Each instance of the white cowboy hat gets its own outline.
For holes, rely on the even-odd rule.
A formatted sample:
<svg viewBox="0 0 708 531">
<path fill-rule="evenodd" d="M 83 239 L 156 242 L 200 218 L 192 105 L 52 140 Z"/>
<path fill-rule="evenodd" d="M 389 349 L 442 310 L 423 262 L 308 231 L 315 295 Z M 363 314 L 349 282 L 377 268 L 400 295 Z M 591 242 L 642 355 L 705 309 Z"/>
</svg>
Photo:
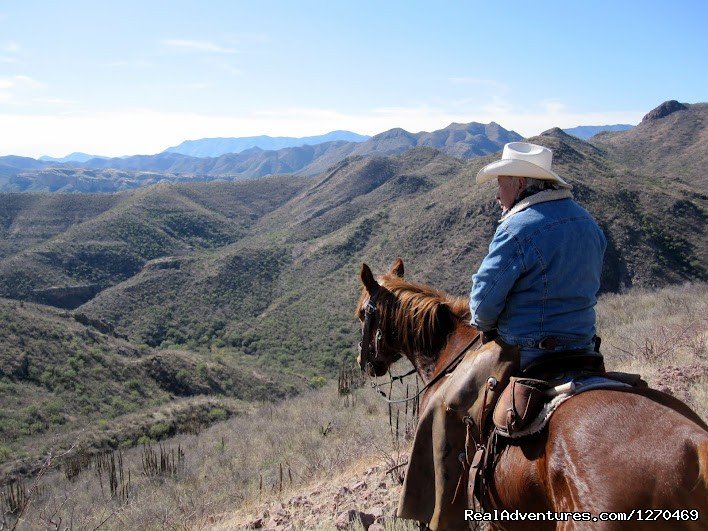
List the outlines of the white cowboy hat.
<svg viewBox="0 0 708 531">
<path fill-rule="evenodd" d="M 503 175 L 510 176 L 525 177 L 553 181 L 560 187 L 569 189 L 573 187 L 551 169 L 553 155 L 551 150 L 545 147 L 525 142 L 511 142 L 504 146 L 501 160 L 489 164 L 481 169 L 476 176 L 476 183 L 481 184 Z"/>
</svg>

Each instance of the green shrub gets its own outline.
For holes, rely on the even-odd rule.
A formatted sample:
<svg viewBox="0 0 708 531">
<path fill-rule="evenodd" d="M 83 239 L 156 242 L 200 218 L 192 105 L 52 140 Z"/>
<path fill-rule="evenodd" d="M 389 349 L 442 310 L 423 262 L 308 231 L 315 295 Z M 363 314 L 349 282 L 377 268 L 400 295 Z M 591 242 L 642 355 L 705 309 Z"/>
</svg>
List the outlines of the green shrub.
<svg viewBox="0 0 708 531">
<path fill-rule="evenodd" d="M 214 422 L 226 420 L 228 417 L 228 413 L 224 409 L 220 408 L 212 408 L 208 413 L 209 419 Z"/>
<path fill-rule="evenodd" d="M 322 387 L 327 383 L 327 379 L 324 377 L 319 375 L 317 376 L 312 377 L 311 382 L 313 386 L 317 388 Z"/>
<path fill-rule="evenodd" d="M 6 446 L 2 445 L 0 445 L 0 463 L 4 463 L 9 457 L 11 453 L 12 453 L 10 448 Z"/>
<path fill-rule="evenodd" d="M 149 434 L 152 439 L 159 440 L 163 438 L 169 434 L 170 430 L 170 425 L 162 422 L 158 422 L 150 427 Z"/>
</svg>

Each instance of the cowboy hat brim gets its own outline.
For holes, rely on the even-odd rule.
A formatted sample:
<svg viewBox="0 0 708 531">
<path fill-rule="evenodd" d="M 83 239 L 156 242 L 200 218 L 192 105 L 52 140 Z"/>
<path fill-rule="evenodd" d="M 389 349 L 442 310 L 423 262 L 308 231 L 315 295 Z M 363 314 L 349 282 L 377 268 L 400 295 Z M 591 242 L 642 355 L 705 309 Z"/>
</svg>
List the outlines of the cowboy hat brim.
<svg viewBox="0 0 708 531">
<path fill-rule="evenodd" d="M 477 184 L 482 184 L 502 175 L 510 176 L 525 177 L 544 180 L 549 180 L 555 182 L 562 188 L 570 189 L 573 187 L 554 172 L 527 161 L 515 159 L 509 159 L 496 161 L 482 168 L 478 173 L 476 177 Z"/>
</svg>

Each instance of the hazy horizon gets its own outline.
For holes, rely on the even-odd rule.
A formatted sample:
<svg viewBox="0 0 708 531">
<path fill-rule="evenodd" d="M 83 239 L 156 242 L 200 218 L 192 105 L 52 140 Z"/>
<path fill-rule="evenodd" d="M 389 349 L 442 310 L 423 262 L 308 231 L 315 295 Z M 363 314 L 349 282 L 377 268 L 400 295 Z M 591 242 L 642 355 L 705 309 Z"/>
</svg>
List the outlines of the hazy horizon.
<svg viewBox="0 0 708 531">
<path fill-rule="evenodd" d="M 83 0 L 59 4 L 44 2 L 4 4 L 0 9 L 0 155 L 61 157 L 74 152 L 111 156 L 156 153 L 187 140 L 219 137 L 274 136 L 308 137 L 340 129 L 370 136 L 398 126 L 411 132 L 438 130 L 453 122 L 495 122 L 528 138 L 552 127 L 570 128 L 585 125 L 636 124 L 651 109 L 670 98 L 689 103 L 704 102 L 708 74 L 694 66 L 703 62 L 702 25 L 708 6 L 701 2 L 643 2 L 639 7 L 605 1 L 587 5 L 553 1 L 532 7 L 455 2 L 434 8 L 423 2 L 332 4 L 309 0 L 293 4 L 273 2 L 247 3 L 219 1 L 200 6 L 184 1 L 163 5 L 133 1 L 97 4 Z"/>
</svg>

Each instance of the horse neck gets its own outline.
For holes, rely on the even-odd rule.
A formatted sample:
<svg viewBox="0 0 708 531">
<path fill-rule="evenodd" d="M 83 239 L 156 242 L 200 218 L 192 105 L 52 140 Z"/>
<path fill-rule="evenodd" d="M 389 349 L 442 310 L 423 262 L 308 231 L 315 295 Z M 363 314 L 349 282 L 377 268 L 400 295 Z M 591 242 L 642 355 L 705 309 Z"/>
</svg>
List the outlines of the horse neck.
<svg viewBox="0 0 708 531">
<path fill-rule="evenodd" d="M 385 275 L 380 278 L 387 294 L 384 299 L 383 319 L 398 332 L 400 350 L 410 361 L 426 385 L 448 362 L 448 358 L 454 355 L 454 347 L 450 348 L 458 334 L 458 330 L 468 329 L 469 309 L 466 299 L 451 297 L 443 292 L 432 289 L 422 284 L 412 283 L 393 275 Z"/>
<path fill-rule="evenodd" d="M 460 319 L 456 319 L 453 328 L 447 335 L 446 341 L 442 342 L 440 348 L 431 353 L 426 353 L 417 351 L 407 352 L 403 353 L 410 361 L 423 381 L 425 386 L 450 364 L 456 356 L 462 352 L 473 340 L 477 335 L 477 330 L 470 326 L 464 321 Z"/>
</svg>

